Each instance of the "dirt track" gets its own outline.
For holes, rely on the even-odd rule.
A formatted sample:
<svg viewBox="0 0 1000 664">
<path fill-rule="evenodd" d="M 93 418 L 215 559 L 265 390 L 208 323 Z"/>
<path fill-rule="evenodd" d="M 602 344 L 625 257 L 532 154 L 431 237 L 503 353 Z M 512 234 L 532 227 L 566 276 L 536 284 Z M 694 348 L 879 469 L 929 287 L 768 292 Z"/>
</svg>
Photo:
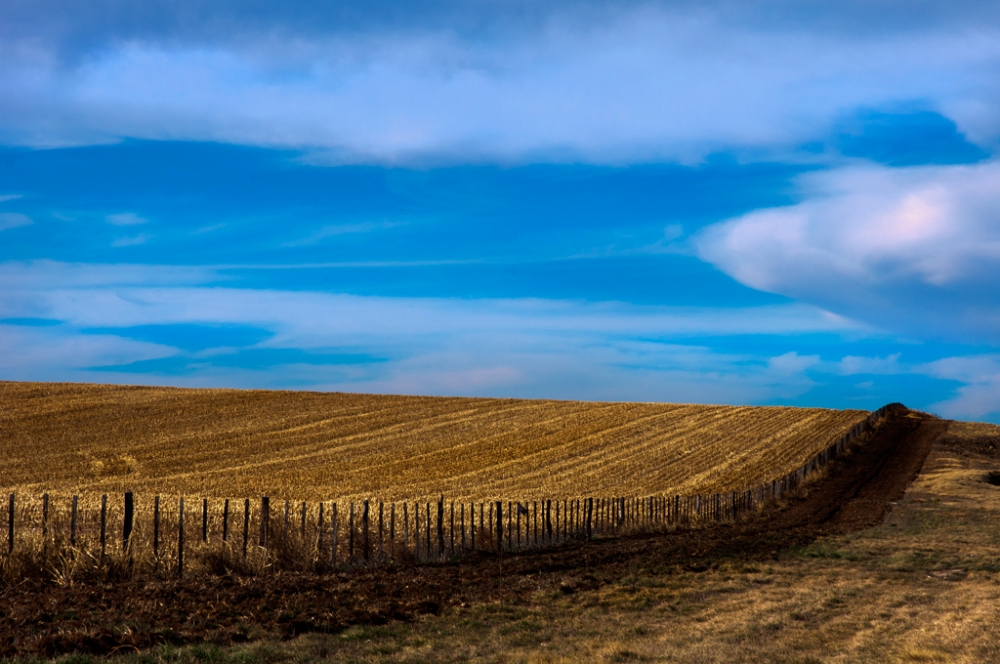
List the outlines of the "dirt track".
<svg viewBox="0 0 1000 664">
<path fill-rule="evenodd" d="M 823 535 L 848 532 L 880 523 L 919 471 L 932 445 L 947 429 L 949 423 L 912 414 L 888 420 L 869 443 L 832 467 L 828 477 L 782 507 L 750 522 L 707 529 L 567 545 L 557 550 L 503 556 L 474 556 L 460 563 L 359 571 L 325 576 L 286 574 L 253 578 L 223 577 L 138 581 L 109 585 L 71 587 L 23 585 L 0 591 L 0 656 L 29 655 L 51 656 L 73 651 L 102 654 L 145 648 L 163 642 L 181 643 L 207 641 L 225 644 L 244 641 L 258 634 L 289 636 L 308 631 L 336 631 L 352 624 L 405 620 L 455 604 L 489 601 L 521 602 L 538 589 L 584 590 L 621 577 L 636 568 L 706 570 L 724 560 L 769 558 L 788 546 L 803 545 Z"/>
</svg>

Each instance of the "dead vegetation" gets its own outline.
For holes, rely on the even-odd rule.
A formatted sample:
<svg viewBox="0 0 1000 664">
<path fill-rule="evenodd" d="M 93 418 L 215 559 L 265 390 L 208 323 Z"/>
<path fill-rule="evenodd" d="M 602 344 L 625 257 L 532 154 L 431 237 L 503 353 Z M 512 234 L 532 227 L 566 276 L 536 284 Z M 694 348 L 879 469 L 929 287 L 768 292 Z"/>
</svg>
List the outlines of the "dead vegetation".
<svg viewBox="0 0 1000 664">
<path fill-rule="evenodd" d="M 141 650 L 143 660 L 187 661 L 209 657 L 220 662 L 231 655 L 235 661 L 275 661 L 321 659 L 375 661 L 388 657 L 411 661 L 473 658 L 500 661 L 545 659 L 546 655 L 599 660 L 632 652 L 648 658 L 651 644 L 631 644 L 628 632 L 613 637 L 604 629 L 630 618 L 640 626 L 656 617 L 659 631 L 680 620 L 687 631 L 698 606 L 732 592 L 729 575 L 733 570 L 770 564 L 788 552 L 811 546 L 825 532 L 851 532 L 881 520 L 886 508 L 900 496 L 946 422 L 896 415 L 879 428 L 873 439 L 832 464 L 826 477 L 799 495 L 794 492 L 760 518 L 708 528 L 680 529 L 663 534 L 574 542 L 552 549 L 496 555 L 482 552 L 445 564 L 360 567 L 321 574 L 301 570 L 246 574 L 234 569 L 221 575 L 139 576 L 117 583 L 74 582 L 61 585 L 29 581 L 0 589 L 0 655 L 51 655 L 66 652 L 102 654 Z M 580 617 L 564 608 L 590 607 L 614 587 L 627 611 L 607 625 L 601 620 L 608 612 Z M 646 593 L 681 580 L 687 585 L 681 613 L 658 615 L 652 611 L 667 600 Z M 304 633 L 317 635 L 289 647 L 276 642 Z M 261 644 L 249 651 L 224 649 L 249 639 Z M 178 652 L 176 644 L 215 644 L 209 654 L 199 645 Z M 699 579 L 716 579 L 721 570 L 724 576 L 716 585 L 699 586 Z M 535 633 L 544 635 L 554 652 L 534 640 Z M 538 630 L 517 624 L 526 615 Z M 954 566 L 932 569 L 945 573 Z M 610 611 L 624 610 L 612 602 Z M 427 614 L 442 614 L 440 622 Z"/>
<path fill-rule="evenodd" d="M 865 417 L 866 412 L 817 409 L 389 396 L 295 392 L 178 389 L 92 385 L 0 382 L 0 454 L 5 460 L 0 489 L 31 494 L 112 494 L 130 490 L 140 495 L 231 497 L 271 496 L 278 500 L 375 499 L 389 501 L 444 496 L 457 501 L 540 497 L 688 495 L 740 490 L 793 470 Z"/>
<path fill-rule="evenodd" d="M 228 633 L 199 612 L 190 625 L 202 628 L 204 637 L 197 645 L 183 645 L 182 632 L 158 633 L 158 645 L 134 654 L 118 649 L 121 664 L 218 662 L 228 664 L 300 663 L 322 661 L 383 662 L 672 662 L 680 664 L 773 662 L 777 664 L 946 662 L 971 664 L 1000 661 L 1000 645 L 995 637 L 1000 621 L 1000 489 L 982 481 L 986 473 L 1000 470 L 1000 454 L 986 454 L 990 441 L 965 434 L 960 426 L 956 435 L 945 435 L 934 444 L 919 476 L 879 526 L 807 540 L 756 540 L 726 549 L 723 539 L 671 555 L 673 545 L 658 547 L 652 541 L 608 544 L 622 550 L 618 562 L 580 568 L 568 565 L 569 557 L 553 557 L 531 574 L 514 574 L 502 584 L 476 577 L 471 584 L 461 581 L 471 568 L 453 578 L 467 597 L 446 605 L 434 594 L 433 569 L 421 571 L 422 593 L 394 601 L 354 585 L 335 595 L 344 578 L 325 588 L 302 582 L 296 594 L 279 594 L 253 583 L 239 588 L 236 615 L 272 613 L 280 621 L 268 629 L 234 618 Z M 80 652 L 99 652 L 103 631 L 84 631 L 82 606 L 114 606 L 120 598 L 96 595 L 61 606 L 67 622 L 58 636 Z M 373 612 L 367 619 L 324 631 L 314 626 L 353 592 L 366 598 L 353 605 Z M 224 595 L 224 580 L 202 590 L 209 603 Z M 22 652 L 43 653 L 44 635 L 30 632 L 36 649 L 26 647 Z M 475 595 L 476 584 L 490 583 L 493 594 Z M 172 591 L 187 598 L 191 591 L 177 586 Z M 59 611 L 54 604 L 30 614 Z M 136 614 L 131 625 L 141 624 L 146 614 Z M 75 654 L 76 663 L 89 659 Z"/>
</svg>

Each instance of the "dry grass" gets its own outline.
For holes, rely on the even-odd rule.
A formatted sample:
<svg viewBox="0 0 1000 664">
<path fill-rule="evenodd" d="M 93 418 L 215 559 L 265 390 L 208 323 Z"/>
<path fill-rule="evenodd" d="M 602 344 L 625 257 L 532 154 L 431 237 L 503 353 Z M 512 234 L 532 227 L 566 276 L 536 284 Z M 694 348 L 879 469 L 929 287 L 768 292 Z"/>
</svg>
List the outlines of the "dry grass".
<svg viewBox="0 0 1000 664">
<path fill-rule="evenodd" d="M 0 488 L 21 493 L 95 494 L 135 490 L 141 497 L 153 494 L 219 497 L 271 496 L 278 500 L 379 499 L 388 501 L 444 495 L 459 500 L 552 496 L 690 494 L 737 490 L 789 472 L 840 436 L 867 413 L 818 409 L 387 396 L 326 393 L 184 389 L 0 382 L 0 453 L 5 465 Z"/>
<path fill-rule="evenodd" d="M 229 649 L 207 647 L 168 649 L 146 655 L 143 661 L 294 662 L 331 661 L 378 662 L 651 662 L 698 663 L 762 662 L 791 664 L 943 662 L 974 663 L 1000 661 L 1000 552 L 1000 488 L 983 482 L 986 471 L 1000 470 L 1000 461 L 966 457 L 939 446 L 930 456 L 921 475 L 883 525 L 848 536 L 828 538 L 761 562 L 724 561 L 706 572 L 694 573 L 677 568 L 639 569 L 602 588 L 571 594 L 540 592 L 526 605 L 488 604 L 460 608 L 436 617 L 378 627 L 355 627 L 336 635 L 308 635 L 286 644 L 270 641 Z"/>
</svg>

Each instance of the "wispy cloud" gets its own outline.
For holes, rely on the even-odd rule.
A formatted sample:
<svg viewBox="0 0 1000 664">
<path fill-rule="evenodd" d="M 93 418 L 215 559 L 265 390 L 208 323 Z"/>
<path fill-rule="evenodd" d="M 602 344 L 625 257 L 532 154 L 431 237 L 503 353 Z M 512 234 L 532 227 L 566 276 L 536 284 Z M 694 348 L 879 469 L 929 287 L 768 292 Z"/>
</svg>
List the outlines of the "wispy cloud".
<svg viewBox="0 0 1000 664">
<path fill-rule="evenodd" d="M 23 196 L 19 194 L 4 194 L 0 196 L 0 202 L 4 202 L 19 199 Z"/>
<path fill-rule="evenodd" d="M 0 231 L 2 231 L 18 227 L 30 225 L 34 222 L 29 216 L 20 213 L 6 212 L 0 212 Z"/>
<path fill-rule="evenodd" d="M 31 317 L 64 321 L 56 328 L 3 327 L 0 334 L 18 346 L 39 345 L 9 367 L 8 376 L 27 376 L 34 361 L 37 377 L 48 376 L 63 361 L 65 378 L 82 378 L 89 367 L 127 364 L 170 354 L 163 344 L 123 344 L 114 362 L 109 360 L 109 345 L 92 339 L 78 341 L 79 355 L 42 358 L 40 348 L 58 338 L 57 348 L 72 346 L 79 330 L 200 324 L 252 326 L 271 335 L 254 347 L 322 352 L 341 347 L 387 359 L 368 369 L 298 362 L 271 368 L 265 377 L 250 366 L 217 366 L 207 357 L 189 374 L 161 379 L 240 385 L 306 385 L 338 389 L 591 398 L 763 401 L 809 389 L 802 375 L 813 359 L 786 355 L 774 360 L 714 352 L 694 340 L 706 335 L 759 334 L 795 335 L 804 332 L 857 331 L 851 323 L 815 309 L 796 305 L 739 309 L 656 307 L 525 299 L 491 300 L 363 297 L 320 293 L 165 285 L 154 288 L 118 285 L 131 279 L 165 283 L 212 278 L 211 274 L 151 268 L 147 276 L 137 267 L 79 266 L 37 263 L 0 265 L 0 318 L 16 320 Z M 75 280 L 76 275 L 89 274 L 93 285 L 86 288 Z M 102 380 L 117 376 L 104 368 Z M 128 380 L 125 369 L 117 379 Z M 3 288 L 16 281 L 17 289 Z"/>
<path fill-rule="evenodd" d="M 797 304 L 735 308 L 646 306 L 537 299 L 469 299 L 369 297 L 312 292 L 222 287 L 220 273 L 204 268 L 74 265 L 41 261 L 29 263 L 0 263 L 0 344 L 15 350 L 0 362 L 0 375 L 14 379 L 89 380 L 178 385 L 331 389 L 351 391 L 731 403 L 795 402 L 834 379 L 859 376 L 843 389 L 853 394 L 838 403 L 874 405 L 900 397 L 880 386 L 881 377 L 899 375 L 942 383 L 938 396 L 909 404 L 960 417 L 985 417 L 996 411 L 987 398 L 1000 384 L 996 358 L 955 356 L 926 361 L 926 351 L 884 355 L 838 354 L 850 339 L 881 338 L 878 332 L 812 306 Z M 802 338 L 833 338 L 822 354 L 797 350 Z M 759 348 L 738 339 L 770 338 Z M 27 324 L 41 319 L 61 324 L 45 326 Z"/>
<path fill-rule="evenodd" d="M 107 223 L 117 226 L 127 226 L 140 225 L 148 223 L 148 219 L 131 212 L 126 212 L 107 215 L 106 218 Z"/>
<path fill-rule="evenodd" d="M 364 222 L 348 224 L 337 224 L 327 225 L 303 238 L 285 243 L 283 246 L 290 247 L 306 246 L 316 244 L 327 238 L 344 235 L 370 233 L 408 225 L 407 221 L 383 221 L 379 222 Z"/>
<path fill-rule="evenodd" d="M 112 241 L 111 246 L 116 248 L 142 245 L 148 242 L 152 236 L 148 234 L 138 234 L 140 235 L 133 236 L 119 237 Z"/>
<path fill-rule="evenodd" d="M 130 286 L 188 286 L 205 284 L 223 279 L 212 268 L 162 265 L 66 263 L 44 260 L 0 262 L 0 290 L 4 295 L 0 298 L 0 302 L 9 302 L 10 294 L 18 292 L 41 294 L 51 291 L 63 291 L 75 289 L 94 289 Z"/>
</svg>

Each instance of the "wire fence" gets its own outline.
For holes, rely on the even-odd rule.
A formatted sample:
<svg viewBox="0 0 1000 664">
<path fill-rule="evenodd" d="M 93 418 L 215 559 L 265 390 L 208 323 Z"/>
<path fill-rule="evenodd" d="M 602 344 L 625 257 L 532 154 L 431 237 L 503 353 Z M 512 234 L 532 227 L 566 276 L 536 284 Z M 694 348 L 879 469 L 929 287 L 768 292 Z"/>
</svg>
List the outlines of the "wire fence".
<svg viewBox="0 0 1000 664">
<path fill-rule="evenodd" d="M 326 571 L 356 567 L 453 560 L 475 552 L 495 553 L 557 546 L 566 542 L 739 521 L 750 517 L 821 472 L 834 459 L 865 439 L 886 417 L 908 410 L 896 402 L 872 412 L 841 438 L 786 475 L 740 491 L 702 495 L 617 496 L 456 502 L 451 500 L 386 502 L 372 500 L 304 502 L 240 499 L 138 497 L 131 492 L 115 495 L 29 496 L 9 494 L 5 506 L 6 556 L 0 557 L 0 572 L 7 581 L 27 575 L 70 576 L 83 570 L 130 576 L 140 569 L 161 574 L 183 574 L 194 570 L 260 572 L 270 569 Z"/>
</svg>

